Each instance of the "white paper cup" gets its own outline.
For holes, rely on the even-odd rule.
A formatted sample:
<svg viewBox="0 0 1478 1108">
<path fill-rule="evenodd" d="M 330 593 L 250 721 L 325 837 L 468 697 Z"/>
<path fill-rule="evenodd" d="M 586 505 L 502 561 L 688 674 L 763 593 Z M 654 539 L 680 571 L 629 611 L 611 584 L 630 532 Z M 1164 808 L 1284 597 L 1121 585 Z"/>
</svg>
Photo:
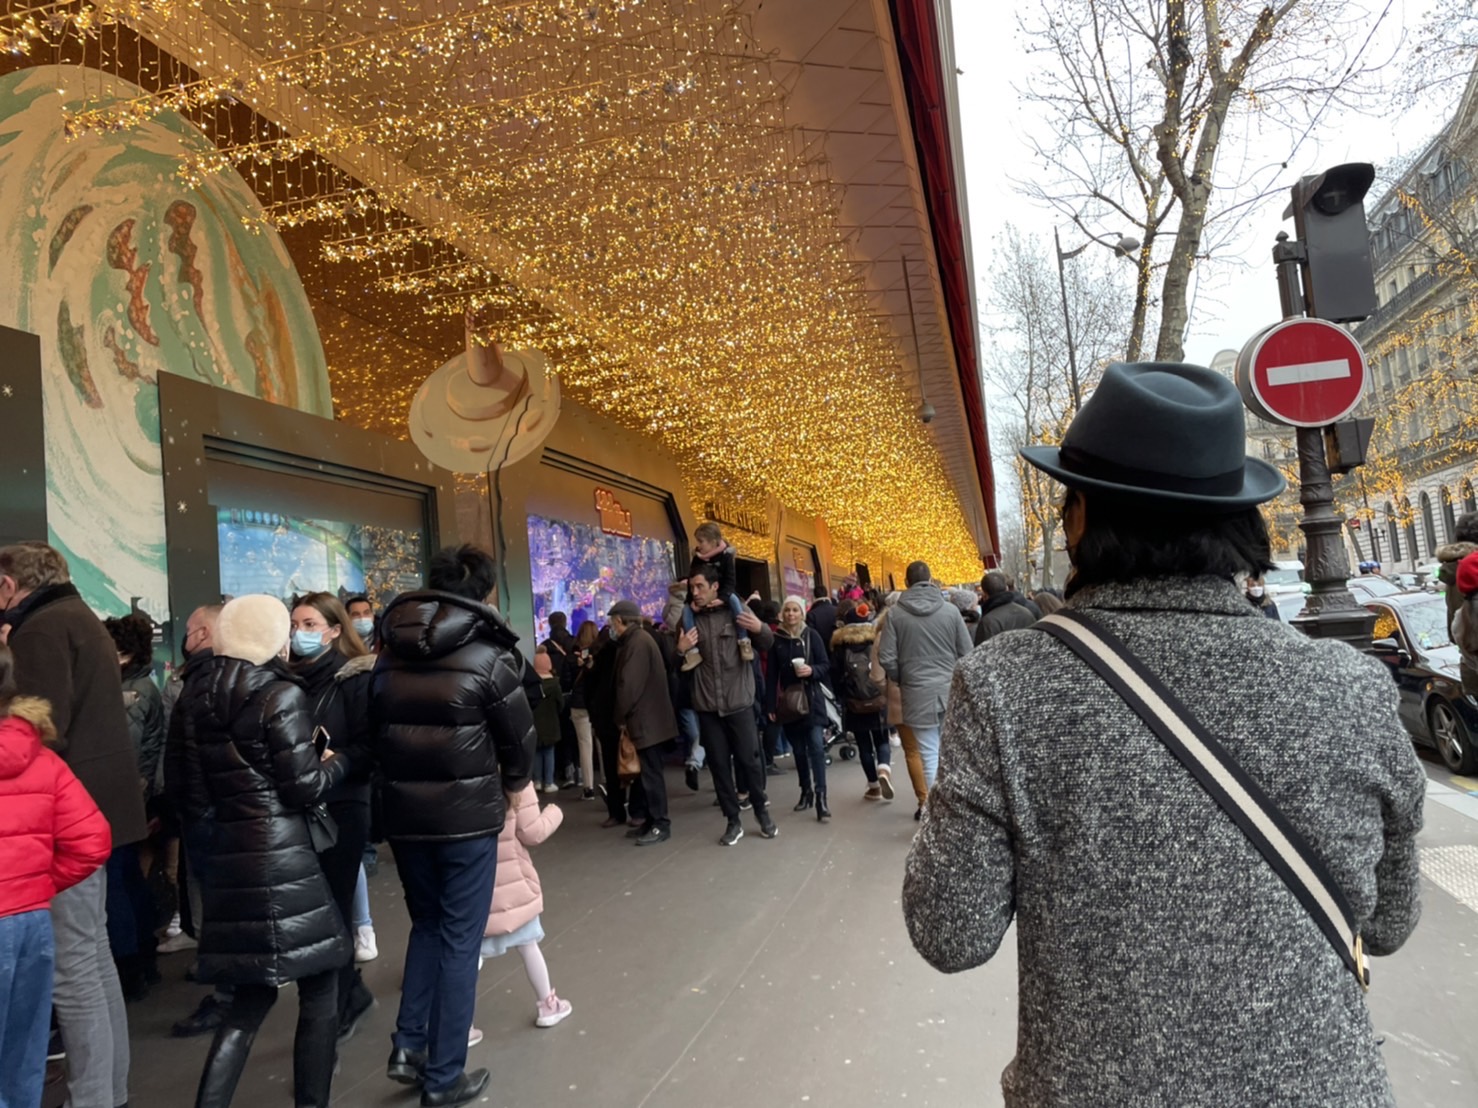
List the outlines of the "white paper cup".
<svg viewBox="0 0 1478 1108">
<path fill-rule="evenodd" d="M 795 658 L 792 660 L 794 668 L 798 671 L 807 665 L 804 658 Z"/>
</svg>

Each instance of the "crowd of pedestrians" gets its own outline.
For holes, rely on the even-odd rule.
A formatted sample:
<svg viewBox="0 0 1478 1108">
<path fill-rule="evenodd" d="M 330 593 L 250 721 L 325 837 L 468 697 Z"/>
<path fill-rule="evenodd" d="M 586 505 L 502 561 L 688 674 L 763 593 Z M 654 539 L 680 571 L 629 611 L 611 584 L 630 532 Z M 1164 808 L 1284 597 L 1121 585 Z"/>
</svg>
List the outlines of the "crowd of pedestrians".
<svg viewBox="0 0 1478 1108">
<path fill-rule="evenodd" d="M 560 828 L 566 811 L 540 799 L 568 788 L 643 849 L 673 838 L 668 765 L 696 792 L 707 768 L 728 848 L 745 838 L 745 812 L 762 839 L 778 836 L 771 798 L 793 756 L 800 811 L 829 823 L 828 748 L 840 738 L 857 746 L 870 803 L 894 800 L 893 743 L 902 748 L 920 823 L 904 882 L 904 911 L 914 944 L 939 969 L 964 970 L 993 956 L 1009 923 L 1020 921 L 1021 1051 L 1003 1080 L 1008 1104 L 1277 1101 L 1354 1104 L 1385 1104 L 1385 1078 L 1363 1003 L 1285 869 L 1264 865 L 1224 796 L 1196 792 L 1152 721 L 1153 706 L 1195 714 L 1245 768 L 1295 851 L 1300 828 L 1320 846 L 1348 926 L 1373 954 L 1396 950 L 1414 927 L 1422 777 L 1396 719 L 1392 686 L 1376 663 L 1261 618 L 1256 581 L 1272 563 L 1257 504 L 1277 493 L 1282 479 L 1241 456 L 1240 410 L 1221 377 L 1190 367 L 1111 367 L 1060 447 L 1027 456 L 1068 488 L 1063 520 L 1074 571 L 1066 592 L 1021 593 L 997 570 L 969 589 L 941 586 L 923 560 L 908 565 L 902 590 L 885 595 L 856 580 L 777 603 L 736 597 L 735 558 L 715 523 L 698 528 L 695 560 L 657 621 L 627 599 L 573 630 L 557 612 L 544 642 L 523 645 L 491 604 L 497 566 L 474 546 L 444 549 L 430 561 L 425 588 L 395 596 L 377 617 L 367 597 L 248 595 L 190 613 L 183 664 L 160 691 L 152 679 L 153 627 L 138 613 L 101 623 L 70 584 L 65 558 L 42 542 L 0 549 L 0 1106 L 38 1103 L 53 1012 L 74 1108 L 120 1108 L 128 1103 L 127 999 L 148 991 L 160 951 L 193 950 L 193 979 L 210 990 L 174 1032 L 213 1035 L 195 1098 L 197 1108 L 230 1106 L 262 1023 L 288 983 L 297 986 L 292 1093 L 298 1108 L 327 1108 L 339 1049 L 374 1003 L 358 966 L 378 956 L 365 883 L 379 841 L 393 849 L 410 927 L 386 1078 L 417 1088 L 425 1108 L 472 1103 L 488 1091 L 489 1071 L 466 1068 L 482 961 L 516 950 L 534 993 L 533 1025 L 551 1029 L 571 1015 L 542 953 L 544 893 L 530 851 Z M 1117 645 L 1122 667 L 1085 668 L 1064 647 L 1077 633 Z M 1160 430 L 1195 423 L 1190 435 L 1114 435 L 1116 393 Z M 1478 553 L 1454 571 L 1478 595 Z M 1304 757 L 1312 734 L 1322 735 L 1326 757 Z M 1297 696 L 1258 696 L 1274 680 Z M 1361 941 L 1347 959 L 1363 974 Z"/>
</svg>

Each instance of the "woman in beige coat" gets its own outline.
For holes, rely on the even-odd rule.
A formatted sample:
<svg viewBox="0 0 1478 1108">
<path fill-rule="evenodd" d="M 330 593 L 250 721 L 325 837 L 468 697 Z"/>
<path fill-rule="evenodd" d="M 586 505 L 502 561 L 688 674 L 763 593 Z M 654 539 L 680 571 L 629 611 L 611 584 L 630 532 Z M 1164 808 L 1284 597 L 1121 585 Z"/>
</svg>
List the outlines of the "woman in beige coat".
<svg viewBox="0 0 1478 1108">
<path fill-rule="evenodd" d="M 572 1006 L 554 993 L 539 942 L 544 936 L 540 918 L 543 907 L 542 886 L 527 848 L 544 842 L 562 824 L 563 812 L 553 803 L 540 810 L 535 786 L 530 782 L 521 793 L 509 796 L 509 813 L 499 837 L 494 889 L 481 955 L 490 959 L 515 948 L 521 956 L 537 999 L 536 1025 L 541 1028 L 554 1026 L 571 1014 Z M 469 1046 L 482 1039 L 481 1032 L 474 1028 L 469 1035 Z"/>
</svg>

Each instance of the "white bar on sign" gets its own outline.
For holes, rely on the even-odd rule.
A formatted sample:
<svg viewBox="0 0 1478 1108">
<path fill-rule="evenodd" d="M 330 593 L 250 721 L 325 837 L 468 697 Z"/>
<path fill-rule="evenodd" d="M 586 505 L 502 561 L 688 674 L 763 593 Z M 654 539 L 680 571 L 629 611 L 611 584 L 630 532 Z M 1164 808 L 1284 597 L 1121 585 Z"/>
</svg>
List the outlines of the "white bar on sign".
<svg viewBox="0 0 1478 1108">
<path fill-rule="evenodd" d="M 1352 372 L 1349 359 L 1338 359 L 1282 366 L 1269 367 L 1267 372 L 1269 386 L 1295 385 L 1327 380 L 1334 380 L 1351 377 Z"/>
</svg>

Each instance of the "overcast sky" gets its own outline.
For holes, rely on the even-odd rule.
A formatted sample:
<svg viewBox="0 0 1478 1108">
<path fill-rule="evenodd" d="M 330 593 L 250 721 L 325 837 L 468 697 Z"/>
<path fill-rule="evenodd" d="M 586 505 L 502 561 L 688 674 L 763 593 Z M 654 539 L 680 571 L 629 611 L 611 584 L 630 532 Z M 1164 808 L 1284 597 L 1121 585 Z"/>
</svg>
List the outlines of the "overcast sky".
<svg viewBox="0 0 1478 1108">
<path fill-rule="evenodd" d="M 1292 142 L 1282 132 L 1266 138 L 1234 134 L 1223 142 L 1231 150 L 1247 138 L 1250 165 L 1272 165 L 1261 177 L 1279 190 L 1243 216 L 1233 254 L 1244 261 L 1197 269 L 1202 286 L 1195 294 L 1185 360 L 1205 365 L 1218 350 L 1240 347 L 1255 331 L 1279 318 L 1278 296 L 1269 256 L 1291 185 L 1301 176 L 1346 161 L 1373 161 L 1378 167 L 1422 147 L 1445 121 L 1452 107 L 1449 98 L 1423 106 L 1395 119 L 1352 115 L 1331 107 L 1301 146 L 1287 170 L 1275 168 L 1289 156 Z M 975 0 L 951 0 L 957 56 L 962 70 L 958 80 L 978 302 L 983 314 L 995 235 L 1006 222 L 1050 240 L 1055 216 L 1019 193 L 1011 178 L 1028 174 L 1035 162 L 1026 136 L 1038 120 L 1014 90 L 1024 84 L 1032 65 L 1045 64 L 1045 56 L 1029 57 L 1017 37 L 1012 7 Z M 1403 36 L 1415 27 L 1432 0 L 1393 0 L 1367 51 L 1365 61 L 1381 59 L 1402 48 Z M 1082 243 L 1081 233 L 1060 219 L 1065 251 Z M 1001 516 L 1014 511 L 1014 494 L 999 486 Z M 1349 28 L 1348 41 L 1364 40 L 1370 24 Z M 1371 22 L 1387 6 L 1384 0 L 1372 0 Z M 1105 225 L 1103 233 L 1114 237 L 1133 228 Z M 1230 160 L 1224 156 L 1217 169 L 1228 170 Z"/>
<path fill-rule="evenodd" d="M 1226 149 L 1247 142 L 1248 164 L 1270 166 L 1257 180 L 1278 191 L 1248 211 L 1237 228 L 1232 250 L 1218 264 L 1198 266 L 1184 359 L 1206 366 L 1218 350 L 1235 349 L 1281 316 L 1270 256 L 1277 231 L 1294 227 L 1281 221 L 1289 187 L 1300 177 L 1346 161 L 1371 161 L 1378 172 L 1372 200 L 1383 188 L 1379 173 L 1390 161 L 1421 150 L 1449 116 L 1462 80 L 1439 99 L 1397 115 L 1351 115 L 1330 105 L 1284 171 L 1277 167 L 1292 153 L 1293 140 L 1283 132 L 1259 136 L 1245 123 L 1223 140 Z M 1083 243 L 1081 233 L 1064 219 L 1023 196 L 1013 181 L 1029 173 L 1036 161 L 1027 137 L 1034 127 L 1041 134 L 1041 117 L 1014 92 L 1046 58 L 1029 56 L 1017 37 L 1013 7 L 979 0 L 949 0 L 953 15 L 965 162 L 982 341 L 988 341 L 985 312 L 994 236 L 1009 222 L 1050 243 L 1055 219 L 1063 235 L 1064 251 Z M 1402 55 L 1431 0 L 1371 0 L 1369 23 L 1350 28 L 1346 41 L 1363 41 L 1383 11 L 1363 61 L 1374 62 Z M 1003 521 L 1016 512 L 1011 470 L 997 462 L 998 509 Z M 1103 235 L 1115 236 L 1135 229 L 1104 225 Z M 999 406 L 986 383 L 987 410 Z M 1224 172 L 1229 160 L 1224 156 L 1217 167 Z M 1153 354 L 1154 329 L 1146 339 Z M 1000 434 L 992 417 L 992 436 Z"/>
</svg>

